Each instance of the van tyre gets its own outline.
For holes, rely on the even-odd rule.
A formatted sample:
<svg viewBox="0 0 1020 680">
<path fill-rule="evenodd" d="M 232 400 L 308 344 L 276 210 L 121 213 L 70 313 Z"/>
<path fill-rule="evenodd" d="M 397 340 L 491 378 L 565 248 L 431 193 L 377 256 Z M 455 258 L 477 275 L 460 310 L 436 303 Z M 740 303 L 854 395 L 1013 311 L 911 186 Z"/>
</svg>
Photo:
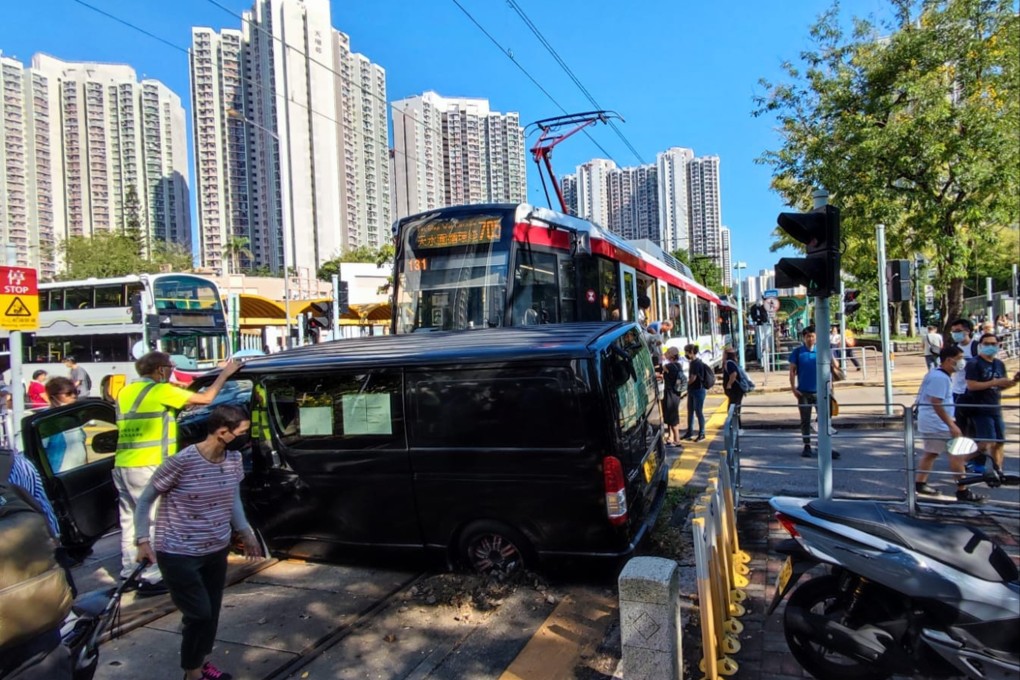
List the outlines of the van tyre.
<svg viewBox="0 0 1020 680">
<path fill-rule="evenodd" d="M 530 564 L 530 547 L 527 541 L 519 532 L 504 524 L 492 521 L 480 521 L 470 525 L 461 533 L 458 543 L 458 555 L 462 565 L 470 571 L 482 574 L 510 574 Z"/>
</svg>

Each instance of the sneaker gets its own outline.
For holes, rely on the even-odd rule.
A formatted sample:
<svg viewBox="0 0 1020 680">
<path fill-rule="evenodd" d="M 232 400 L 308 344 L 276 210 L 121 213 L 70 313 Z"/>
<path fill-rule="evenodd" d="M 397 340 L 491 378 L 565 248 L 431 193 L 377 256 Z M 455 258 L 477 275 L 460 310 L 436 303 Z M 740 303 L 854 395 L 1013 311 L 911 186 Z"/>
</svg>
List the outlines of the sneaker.
<svg viewBox="0 0 1020 680">
<path fill-rule="evenodd" d="M 839 451 L 833 449 L 832 451 L 831 449 L 831 456 L 833 460 L 837 460 L 841 458 L 841 455 Z"/>
<path fill-rule="evenodd" d="M 926 483 L 915 483 L 915 491 L 917 494 L 929 496 L 937 496 L 941 493 L 935 488 L 931 486 Z"/>
<path fill-rule="evenodd" d="M 806 458 L 810 458 L 815 457 L 815 454 L 809 445 L 806 445 L 802 452 L 801 457 Z"/>
<path fill-rule="evenodd" d="M 206 662 L 202 668 L 202 680 L 232 680 L 233 676 L 229 673 L 220 670 L 210 662 Z"/>
<path fill-rule="evenodd" d="M 164 582 L 160 581 L 153 583 L 142 581 L 137 587 L 136 597 L 150 597 L 168 594 L 168 589 Z"/>
<path fill-rule="evenodd" d="M 959 490 L 956 493 L 957 500 L 966 502 L 981 503 L 983 502 L 989 497 L 985 495 L 975 493 L 969 489 Z"/>
<path fill-rule="evenodd" d="M 684 440 L 692 440 L 693 438 L 692 434 L 691 432 L 687 432 L 679 439 Z"/>
<path fill-rule="evenodd" d="M 700 432 L 694 440 L 695 442 L 699 442 L 704 440 L 705 438 L 705 434 Z"/>
</svg>

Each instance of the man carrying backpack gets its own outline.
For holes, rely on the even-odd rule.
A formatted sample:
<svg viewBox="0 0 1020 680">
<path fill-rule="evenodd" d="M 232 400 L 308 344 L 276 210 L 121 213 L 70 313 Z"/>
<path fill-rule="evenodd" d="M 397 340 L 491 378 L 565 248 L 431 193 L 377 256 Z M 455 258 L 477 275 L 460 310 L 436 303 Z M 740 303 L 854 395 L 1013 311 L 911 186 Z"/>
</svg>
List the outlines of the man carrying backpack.
<svg viewBox="0 0 1020 680">
<path fill-rule="evenodd" d="M 17 480 L 30 478 L 32 471 L 20 454 L 0 451 L 0 677 L 16 680 L 71 680 L 72 665 L 68 649 L 61 644 L 60 627 L 72 604 L 73 594 L 64 571 L 55 558 L 57 544 L 42 510 L 36 501 Z"/>
<path fill-rule="evenodd" d="M 705 420 L 703 412 L 704 403 L 708 390 L 714 385 L 715 379 L 714 372 L 700 358 L 698 352 L 698 346 L 694 344 L 687 344 L 684 349 L 686 358 L 689 363 L 688 396 L 687 403 L 688 412 L 687 417 L 687 431 L 680 439 L 690 441 L 693 437 L 693 422 L 696 415 L 699 425 L 699 432 L 694 441 L 701 441 L 705 439 Z"/>
<path fill-rule="evenodd" d="M 739 408 L 745 395 L 754 389 L 755 385 L 739 365 L 736 350 L 728 345 L 724 350 L 723 365 L 723 388 L 730 406 L 738 406 L 734 413 L 735 421 L 739 428 Z"/>
</svg>

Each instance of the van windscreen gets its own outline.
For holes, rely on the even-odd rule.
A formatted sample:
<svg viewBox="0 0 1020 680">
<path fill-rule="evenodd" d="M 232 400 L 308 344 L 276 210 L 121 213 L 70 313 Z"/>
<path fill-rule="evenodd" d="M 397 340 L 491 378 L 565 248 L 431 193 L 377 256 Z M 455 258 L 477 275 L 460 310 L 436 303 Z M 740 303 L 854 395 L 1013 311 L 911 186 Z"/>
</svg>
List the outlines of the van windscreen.
<svg viewBox="0 0 1020 680">
<path fill-rule="evenodd" d="M 655 376 L 650 353 L 636 329 L 626 333 L 615 340 L 603 354 L 603 377 L 607 391 L 615 401 L 618 429 L 624 438 L 636 427 L 644 421 L 650 409 L 656 407 L 657 394 Z"/>
</svg>

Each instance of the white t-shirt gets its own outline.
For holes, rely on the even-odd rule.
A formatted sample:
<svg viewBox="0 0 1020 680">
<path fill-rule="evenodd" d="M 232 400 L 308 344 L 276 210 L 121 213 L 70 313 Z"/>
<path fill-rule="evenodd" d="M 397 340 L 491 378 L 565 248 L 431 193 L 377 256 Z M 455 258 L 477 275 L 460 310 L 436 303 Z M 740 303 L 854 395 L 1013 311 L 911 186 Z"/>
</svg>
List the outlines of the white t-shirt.
<svg viewBox="0 0 1020 680">
<path fill-rule="evenodd" d="M 965 371 L 956 371 L 953 376 L 952 381 L 952 390 L 955 395 L 963 395 L 966 391 L 966 384 Z M 964 344 L 957 343 L 958 347 L 963 350 L 963 356 L 968 362 L 977 356 L 972 351 L 973 338 Z"/>
<path fill-rule="evenodd" d="M 951 418 L 954 416 L 954 399 L 950 377 L 940 368 L 927 373 L 922 381 L 916 401 L 918 405 L 918 429 L 921 434 L 949 435 L 949 427 L 938 415 L 932 405 L 932 398 L 941 399 L 941 404 Z M 953 375 L 962 375 L 964 371 L 958 371 Z"/>
</svg>

